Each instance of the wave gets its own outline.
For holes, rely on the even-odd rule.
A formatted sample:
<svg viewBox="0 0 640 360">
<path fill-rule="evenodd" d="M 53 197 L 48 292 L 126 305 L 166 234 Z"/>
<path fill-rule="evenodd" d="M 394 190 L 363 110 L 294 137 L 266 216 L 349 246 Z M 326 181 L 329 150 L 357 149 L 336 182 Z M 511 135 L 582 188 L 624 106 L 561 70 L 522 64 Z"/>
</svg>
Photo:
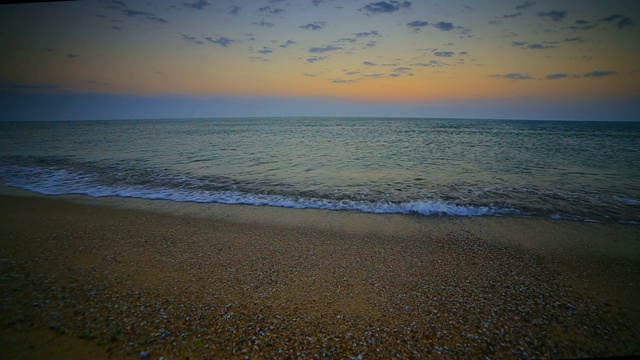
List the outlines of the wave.
<svg viewBox="0 0 640 360">
<path fill-rule="evenodd" d="M 450 215 L 457 216 L 514 215 L 522 213 L 514 209 L 484 206 L 461 205 L 445 201 L 431 200 L 420 200 L 401 202 L 355 200 L 347 199 L 331 199 L 286 195 L 263 194 L 228 190 L 210 190 L 143 185 L 103 184 L 92 175 L 57 168 L 27 167 L 15 165 L 0 166 L 0 177 L 4 178 L 6 185 L 23 189 L 46 195 L 84 195 L 94 197 L 122 197 L 183 202 L 234 204 L 304 209 L 318 209 L 352 211 L 367 213 L 386 214 Z"/>
</svg>

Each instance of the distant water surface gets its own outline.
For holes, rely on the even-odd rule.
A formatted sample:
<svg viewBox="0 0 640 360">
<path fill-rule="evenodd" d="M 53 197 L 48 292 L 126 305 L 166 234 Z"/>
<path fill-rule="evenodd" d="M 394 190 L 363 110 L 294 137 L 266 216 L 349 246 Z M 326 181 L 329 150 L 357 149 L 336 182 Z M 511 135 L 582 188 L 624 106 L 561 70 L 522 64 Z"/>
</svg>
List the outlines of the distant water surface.
<svg viewBox="0 0 640 360">
<path fill-rule="evenodd" d="M 358 211 L 378 213 L 402 213 L 463 215 L 525 215 L 588 221 L 640 223 L 640 123 L 368 118 L 240 118 L 226 119 L 59 122 L 0 122 L 0 177 L 8 185 L 47 194 L 76 194 L 163 199 L 190 202 L 210 202 Z"/>
</svg>

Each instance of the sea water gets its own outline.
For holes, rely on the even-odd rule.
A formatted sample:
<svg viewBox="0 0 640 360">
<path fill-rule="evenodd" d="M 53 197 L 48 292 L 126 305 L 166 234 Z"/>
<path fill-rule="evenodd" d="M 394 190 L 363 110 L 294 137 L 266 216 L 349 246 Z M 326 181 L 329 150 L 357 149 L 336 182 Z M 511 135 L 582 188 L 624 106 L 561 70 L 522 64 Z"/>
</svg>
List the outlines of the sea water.
<svg viewBox="0 0 640 360">
<path fill-rule="evenodd" d="M 585 221 L 640 223 L 640 123 L 380 118 L 234 118 L 230 119 L 187 119 L 45 122 L 0 122 L 0 177 L 7 185 L 46 194 L 81 194 L 97 197 L 108 196 L 171 200 L 185 202 L 205 202 L 384 213 L 410 213 L 422 215 L 491 216 L 534 216 Z"/>
</svg>

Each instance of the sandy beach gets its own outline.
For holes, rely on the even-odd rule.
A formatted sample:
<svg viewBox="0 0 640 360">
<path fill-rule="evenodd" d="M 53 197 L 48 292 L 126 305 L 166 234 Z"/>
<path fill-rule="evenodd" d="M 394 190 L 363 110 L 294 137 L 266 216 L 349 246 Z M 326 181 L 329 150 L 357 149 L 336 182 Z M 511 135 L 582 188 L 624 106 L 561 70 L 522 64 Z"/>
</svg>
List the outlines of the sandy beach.
<svg viewBox="0 0 640 360">
<path fill-rule="evenodd" d="M 640 354 L 640 228 L 636 226 L 504 217 L 457 218 L 384 215 L 128 199 L 75 197 L 43 197 L 6 189 L 0 199 L 0 346 L 4 359 L 92 359 L 304 358 L 566 358 Z"/>
</svg>

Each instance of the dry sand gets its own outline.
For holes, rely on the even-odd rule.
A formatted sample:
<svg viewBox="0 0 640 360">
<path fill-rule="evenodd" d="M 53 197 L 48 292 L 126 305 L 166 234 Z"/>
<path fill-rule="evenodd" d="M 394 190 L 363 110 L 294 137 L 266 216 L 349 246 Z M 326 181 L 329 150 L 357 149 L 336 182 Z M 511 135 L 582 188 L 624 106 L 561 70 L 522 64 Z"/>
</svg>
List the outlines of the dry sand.
<svg viewBox="0 0 640 360">
<path fill-rule="evenodd" d="M 640 354 L 640 226 L 596 224 L 521 218 L 476 218 L 385 216 L 352 213 L 119 199 L 95 199 L 79 197 L 36 197 L 16 191 L 0 197 L 0 347 L 3 359 L 142 358 L 158 359 L 213 358 L 552 358 Z"/>
</svg>

